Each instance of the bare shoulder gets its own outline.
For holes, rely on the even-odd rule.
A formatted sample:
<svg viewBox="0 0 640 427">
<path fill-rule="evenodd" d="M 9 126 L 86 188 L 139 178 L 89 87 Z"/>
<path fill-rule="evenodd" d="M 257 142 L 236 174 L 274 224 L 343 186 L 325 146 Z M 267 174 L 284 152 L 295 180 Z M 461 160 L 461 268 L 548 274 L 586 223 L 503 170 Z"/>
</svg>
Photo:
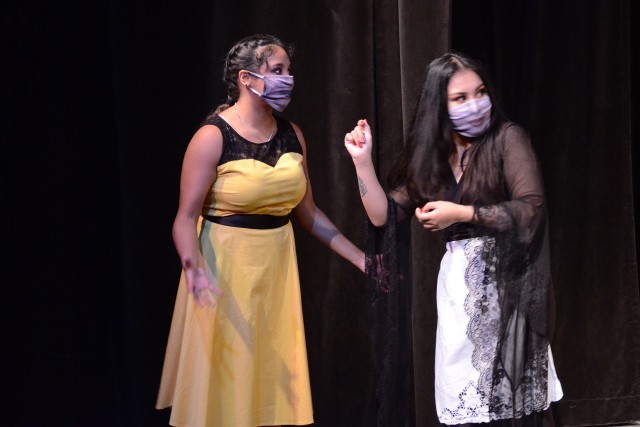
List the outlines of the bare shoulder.
<svg viewBox="0 0 640 427">
<path fill-rule="evenodd" d="M 222 134 L 220 130 L 217 126 L 206 124 L 199 128 L 196 132 L 192 138 L 192 142 L 205 143 L 209 142 L 213 144 L 222 142 Z"/>
<path fill-rule="evenodd" d="M 204 125 L 197 130 L 190 141 L 185 154 L 185 159 L 189 159 L 197 163 L 214 164 L 218 163 L 222 153 L 223 139 L 221 131 L 218 127 L 211 125 Z"/>
</svg>

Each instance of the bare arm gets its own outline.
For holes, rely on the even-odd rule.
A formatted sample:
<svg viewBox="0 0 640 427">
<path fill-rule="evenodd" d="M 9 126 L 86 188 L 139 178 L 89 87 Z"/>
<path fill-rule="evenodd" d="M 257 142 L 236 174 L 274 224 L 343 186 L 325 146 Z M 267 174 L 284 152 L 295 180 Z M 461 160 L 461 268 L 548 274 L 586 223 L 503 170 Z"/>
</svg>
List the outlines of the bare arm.
<svg viewBox="0 0 640 427">
<path fill-rule="evenodd" d="M 377 177 L 371 156 L 372 146 L 372 139 L 371 130 L 366 120 L 359 120 L 357 125 L 352 132 L 345 134 L 345 146 L 351 156 L 355 166 L 358 179 L 358 185 L 362 202 L 369 218 L 373 225 L 378 226 L 383 226 L 387 220 L 387 197 Z"/>
<path fill-rule="evenodd" d="M 364 253 L 358 248 L 341 233 L 326 215 L 315 204 L 307 168 L 306 155 L 306 147 L 302 133 L 298 127 L 294 123 L 293 125 L 303 149 L 303 166 L 307 181 L 307 187 L 305 195 L 294 211 L 297 220 L 302 227 L 328 247 L 350 262 L 364 272 Z"/>
<path fill-rule="evenodd" d="M 181 176 L 179 208 L 173 226 L 173 240 L 187 278 L 187 285 L 190 292 L 194 292 L 195 289 L 210 289 L 215 292 L 216 288 L 212 277 L 207 277 L 203 257 L 200 251 L 196 227 L 205 197 L 216 177 L 216 168 L 222 152 L 222 136 L 218 128 L 214 126 L 203 126 L 194 135 L 188 146 L 184 157 Z"/>
</svg>

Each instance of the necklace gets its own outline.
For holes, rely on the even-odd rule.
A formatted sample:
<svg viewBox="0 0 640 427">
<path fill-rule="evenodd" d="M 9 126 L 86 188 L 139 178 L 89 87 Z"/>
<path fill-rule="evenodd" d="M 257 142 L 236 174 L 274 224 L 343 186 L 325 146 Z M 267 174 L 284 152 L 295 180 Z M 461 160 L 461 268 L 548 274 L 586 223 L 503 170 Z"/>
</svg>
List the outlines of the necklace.
<svg viewBox="0 0 640 427">
<path fill-rule="evenodd" d="M 271 132 L 269 136 L 266 140 L 263 141 L 263 136 L 260 132 L 256 133 L 254 132 L 254 128 L 250 127 L 241 119 L 237 105 L 238 104 L 234 104 L 234 107 L 237 117 L 246 129 L 250 131 L 253 135 L 260 143 L 264 143 L 269 142 L 272 138 L 274 134 L 275 130 L 275 122 L 272 116 L 271 128 Z"/>
</svg>

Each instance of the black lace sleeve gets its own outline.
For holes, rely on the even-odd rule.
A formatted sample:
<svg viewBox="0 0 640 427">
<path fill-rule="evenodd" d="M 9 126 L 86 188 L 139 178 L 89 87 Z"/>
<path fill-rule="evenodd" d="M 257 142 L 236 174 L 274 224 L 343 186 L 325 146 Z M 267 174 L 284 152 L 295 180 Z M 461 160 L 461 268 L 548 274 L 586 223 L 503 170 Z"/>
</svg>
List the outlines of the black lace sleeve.
<svg viewBox="0 0 640 427">
<path fill-rule="evenodd" d="M 400 206 L 392 197 L 388 197 L 387 222 L 383 227 L 375 227 L 367 218 L 365 257 L 365 270 L 370 292 L 371 331 L 375 372 L 374 389 L 367 416 L 366 425 L 381 427 L 407 425 L 412 403 L 411 371 L 412 359 L 410 322 L 411 304 L 410 287 L 399 272 L 398 237 L 404 234 L 398 227 L 398 214 L 403 214 Z"/>
<path fill-rule="evenodd" d="M 388 197 L 387 220 L 386 224 L 381 227 L 376 227 L 367 219 L 365 262 L 365 271 L 370 286 L 374 293 L 388 294 L 389 292 L 397 282 L 397 261 L 396 236 L 397 206 L 393 198 Z"/>
<path fill-rule="evenodd" d="M 493 205 L 481 206 L 477 207 L 477 225 L 506 234 L 517 243 L 529 247 L 528 251 L 534 259 L 540 247 L 546 227 L 546 216 L 543 185 L 538 163 L 527 134 L 519 126 L 511 124 L 504 129 L 502 165 L 504 178 L 509 195 L 508 200 Z"/>
<path fill-rule="evenodd" d="M 499 307 L 499 331 L 491 390 L 490 409 L 496 419 L 519 418 L 530 413 L 543 410 L 547 404 L 548 356 L 548 320 L 550 277 L 547 219 L 542 180 L 537 161 L 528 137 L 523 130 L 514 125 L 505 128 L 503 154 L 503 173 L 509 196 L 506 201 L 478 208 L 477 223 L 493 231 L 494 244 L 483 256 L 497 284 Z"/>
</svg>

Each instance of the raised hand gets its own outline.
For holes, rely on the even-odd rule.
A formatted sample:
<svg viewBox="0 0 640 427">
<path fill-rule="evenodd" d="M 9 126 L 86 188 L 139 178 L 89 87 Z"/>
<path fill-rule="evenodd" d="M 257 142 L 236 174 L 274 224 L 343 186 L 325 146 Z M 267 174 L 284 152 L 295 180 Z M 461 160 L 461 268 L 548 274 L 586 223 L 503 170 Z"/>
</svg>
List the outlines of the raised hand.
<svg viewBox="0 0 640 427">
<path fill-rule="evenodd" d="M 372 148 L 372 136 L 370 127 L 366 119 L 358 120 L 357 126 L 350 132 L 345 135 L 345 146 L 354 161 L 354 162 L 364 160 L 370 160 Z"/>
</svg>

